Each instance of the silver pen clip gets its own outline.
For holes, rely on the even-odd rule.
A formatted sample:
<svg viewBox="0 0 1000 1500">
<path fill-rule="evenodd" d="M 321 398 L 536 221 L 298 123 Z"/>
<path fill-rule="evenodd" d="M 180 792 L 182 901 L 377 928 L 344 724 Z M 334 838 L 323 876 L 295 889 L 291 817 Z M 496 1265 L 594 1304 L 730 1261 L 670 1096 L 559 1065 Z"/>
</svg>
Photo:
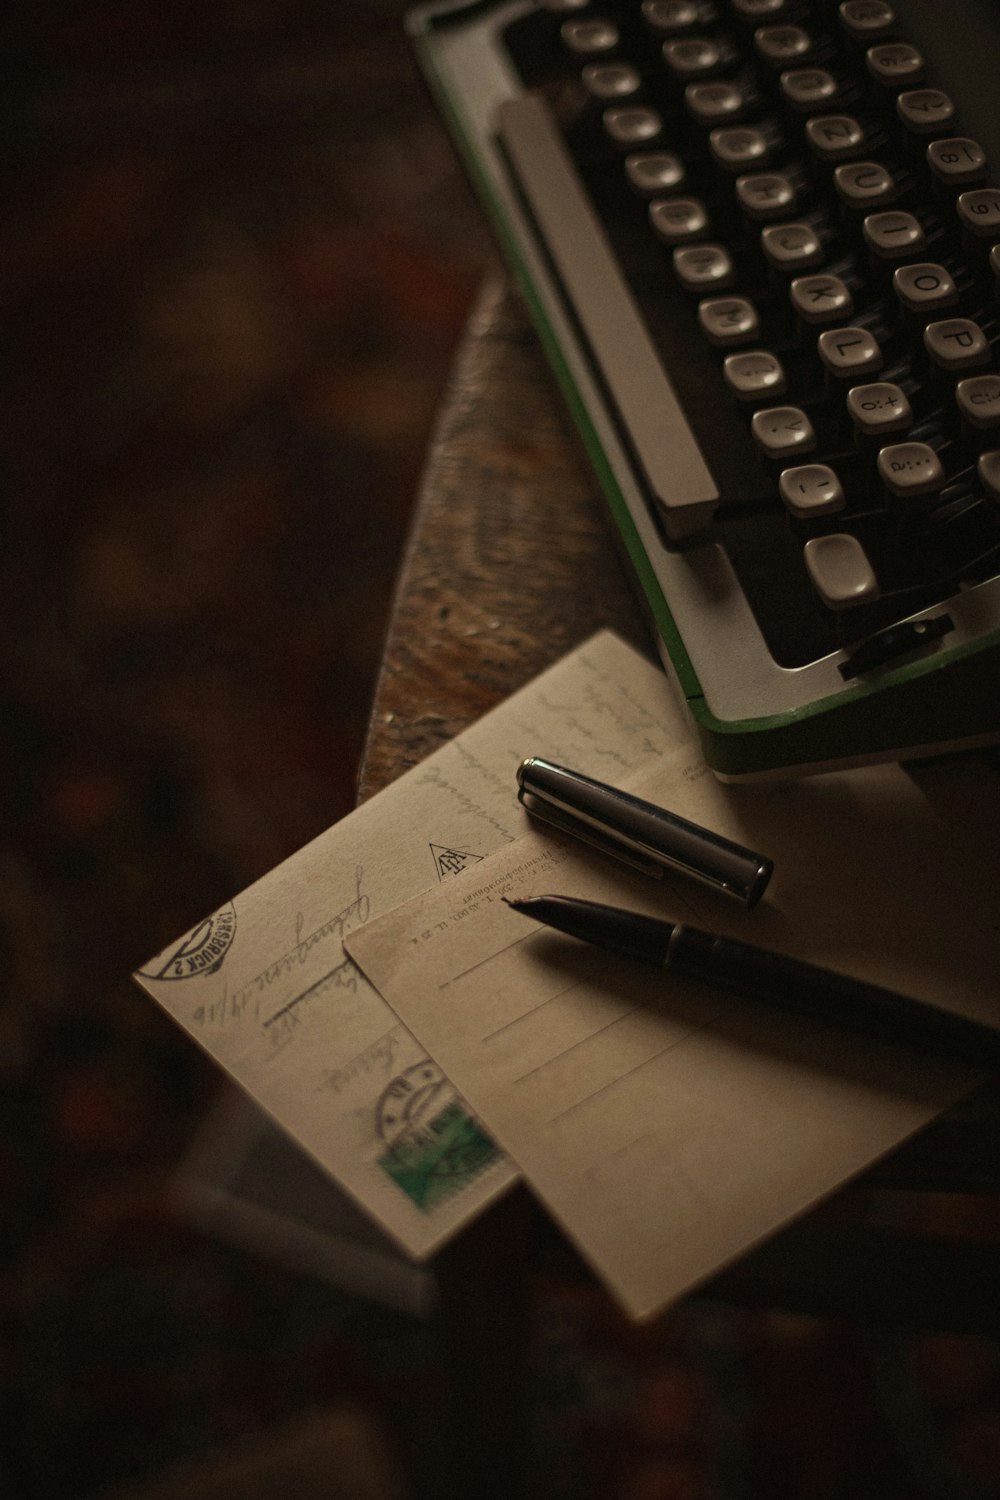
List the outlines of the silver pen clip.
<svg viewBox="0 0 1000 1500">
<path fill-rule="evenodd" d="M 535 756 L 527 757 L 518 768 L 519 800 L 529 813 L 615 857 L 646 874 L 661 879 L 667 870 L 688 875 L 737 900 L 748 910 L 759 902 L 774 870 L 771 860 L 647 801 Z"/>
</svg>

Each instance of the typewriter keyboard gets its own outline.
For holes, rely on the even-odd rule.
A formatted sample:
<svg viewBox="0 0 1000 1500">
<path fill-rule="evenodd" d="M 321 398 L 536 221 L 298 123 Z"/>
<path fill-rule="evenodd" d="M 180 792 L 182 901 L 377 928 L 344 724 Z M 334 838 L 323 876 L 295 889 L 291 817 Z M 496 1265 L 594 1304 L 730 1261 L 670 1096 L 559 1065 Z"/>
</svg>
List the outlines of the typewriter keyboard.
<svg viewBox="0 0 1000 1500">
<path fill-rule="evenodd" d="M 637 462 L 665 546 L 687 548 L 708 537 L 724 546 L 773 658 L 793 668 L 847 645 L 846 677 L 949 630 L 947 599 L 1000 572 L 1000 199 L 983 145 L 963 129 L 960 105 L 942 89 L 885 0 L 801 3 L 796 0 L 549 0 L 507 28 L 504 44 L 529 96 L 500 123 L 501 144 Z M 939 615 L 902 623 L 940 605 Z"/>
</svg>

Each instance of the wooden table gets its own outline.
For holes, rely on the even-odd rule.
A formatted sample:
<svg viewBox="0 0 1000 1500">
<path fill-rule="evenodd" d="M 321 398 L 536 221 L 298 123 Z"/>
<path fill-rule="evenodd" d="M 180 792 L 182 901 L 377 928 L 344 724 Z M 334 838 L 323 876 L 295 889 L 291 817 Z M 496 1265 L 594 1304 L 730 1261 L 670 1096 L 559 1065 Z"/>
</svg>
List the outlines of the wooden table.
<svg viewBox="0 0 1000 1500">
<path fill-rule="evenodd" d="M 363 800 L 417 763 L 601 626 L 610 626 L 653 657 L 651 641 L 601 499 L 522 308 L 500 274 L 485 284 L 472 317 L 430 452 L 387 634 L 358 793 Z M 992 1295 L 997 1258 L 992 1244 L 889 1231 L 872 1222 L 873 1197 L 887 1188 L 994 1194 L 1000 1177 L 1000 1090 L 990 1087 L 940 1120 L 823 1207 L 754 1251 L 703 1289 L 710 1295 L 870 1319 L 927 1322 L 952 1330 L 1000 1329 L 1000 1301 Z M 524 1353 L 528 1264 L 557 1260 L 564 1274 L 581 1274 L 523 1189 L 488 1212 L 440 1258 L 444 1314 L 450 1333 L 466 1434 L 465 1477 L 482 1494 L 529 1495 L 531 1475 L 512 1469 L 511 1437 L 523 1424 L 517 1369 Z"/>
</svg>

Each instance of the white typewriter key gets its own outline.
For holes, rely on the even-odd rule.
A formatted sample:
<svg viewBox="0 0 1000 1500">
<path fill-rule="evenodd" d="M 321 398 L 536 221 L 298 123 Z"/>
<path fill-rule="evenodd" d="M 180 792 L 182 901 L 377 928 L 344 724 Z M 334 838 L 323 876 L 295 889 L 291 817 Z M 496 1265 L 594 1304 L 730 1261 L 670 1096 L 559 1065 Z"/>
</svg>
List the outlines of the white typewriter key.
<svg viewBox="0 0 1000 1500">
<path fill-rule="evenodd" d="M 697 292 L 714 288 L 722 288 L 730 284 L 734 275 L 734 266 L 728 251 L 720 245 L 695 245 L 676 249 L 673 253 L 673 264 L 675 273 L 683 286 L 689 291 Z"/>
<path fill-rule="evenodd" d="M 754 338 L 759 330 L 759 319 L 756 308 L 747 298 L 735 297 L 705 298 L 698 305 L 698 320 L 703 332 L 710 342 L 719 347 L 727 347 L 743 344 Z"/>
<path fill-rule="evenodd" d="M 779 15 L 786 8 L 787 0 L 732 0 L 733 9 L 740 15 L 751 21 Z"/>
<path fill-rule="evenodd" d="M 540 0 L 542 8 L 554 14 L 564 15 L 569 14 L 585 9 L 590 0 Z"/>
<path fill-rule="evenodd" d="M 893 8 L 882 0 L 847 0 L 839 6 L 841 23 L 848 33 L 859 40 L 870 40 L 890 34 L 894 27 L 896 19 Z"/>
<path fill-rule="evenodd" d="M 909 212 L 891 210 L 885 212 L 870 214 L 864 219 L 863 230 L 865 240 L 875 255 L 884 260 L 896 258 L 919 252 L 925 245 L 925 234 L 920 222 Z"/>
<path fill-rule="evenodd" d="M 955 108 L 950 96 L 938 89 L 921 89 L 902 92 L 897 99 L 897 114 L 906 128 L 916 134 L 932 134 L 948 127 L 954 118 Z"/>
<path fill-rule="evenodd" d="M 781 92 L 787 103 L 797 110 L 807 111 L 815 108 L 827 106 L 838 94 L 838 85 L 834 76 L 825 69 L 815 68 L 786 70 L 781 74 L 780 81 Z"/>
<path fill-rule="evenodd" d="M 761 233 L 761 245 L 766 258 L 775 269 L 791 273 L 807 268 L 821 261 L 823 255 L 822 244 L 812 227 L 804 223 L 792 223 L 765 228 Z"/>
<path fill-rule="evenodd" d="M 560 33 L 564 43 L 570 51 L 580 56 L 592 55 L 610 51 L 619 44 L 619 32 L 617 26 L 611 21 L 595 18 L 584 20 L 571 20 L 564 23 Z"/>
<path fill-rule="evenodd" d="M 735 186 L 738 201 L 744 212 L 751 218 L 758 221 L 782 217 L 794 211 L 796 200 L 796 189 L 791 180 L 783 173 L 763 172 L 743 175 L 738 178 Z"/>
<path fill-rule="evenodd" d="M 841 277 L 821 274 L 794 279 L 790 288 L 791 301 L 796 312 L 806 323 L 819 324 L 839 321 L 850 317 L 854 310 L 853 295 Z"/>
<path fill-rule="evenodd" d="M 977 466 L 977 475 L 980 483 L 986 495 L 993 501 L 1000 501 L 1000 450 L 992 450 L 980 455 Z"/>
<path fill-rule="evenodd" d="M 937 263 L 917 262 L 897 268 L 893 274 L 893 287 L 896 297 L 908 310 L 919 313 L 929 312 L 949 307 L 957 301 L 958 295 L 956 284 L 945 267 Z"/>
<path fill-rule="evenodd" d="M 808 54 L 812 47 L 812 40 L 805 30 L 797 26 L 784 25 L 761 27 L 754 34 L 755 45 L 759 55 L 765 62 L 782 67 L 787 63 Z"/>
<path fill-rule="evenodd" d="M 644 0 L 642 7 L 642 15 L 647 25 L 657 32 L 666 35 L 685 31 L 700 22 L 701 16 L 699 5 L 693 0 Z"/>
<path fill-rule="evenodd" d="M 823 603 L 832 610 L 838 611 L 878 599 L 878 582 L 869 560 L 860 542 L 852 535 L 842 533 L 813 538 L 805 543 L 803 556 L 811 581 Z"/>
<path fill-rule="evenodd" d="M 708 215 L 704 204 L 698 199 L 687 197 L 656 200 L 649 205 L 649 220 L 656 234 L 667 244 L 676 245 L 695 239 L 706 232 L 708 225 Z"/>
<path fill-rule="evenodd" d="M 993 374 L 984 374 L 962 379 L 956 387 L 956 401 L 962 417 L 973 427 L 982 432 L 1000 427 L 1000 376 Z"/>
<path fill-rule="evenodd" d="M 814 153 L 824 161 L 833 161 L 857 154 L 865 142 L 865 129 L 854 116 L 833 114 L 813 117 L 807 121 L 805 128 L 806 139 Z"/>
<path fill-rule="evenodd" d="M 582 71 L 581 78 L 587 92 L 595 99 L 605 101 L 626 98 L 638 92 L 641 81 L 639 73 L 629 63 L 604 63 L 588 64 Z"/>
<path fill-rule="evenodd" d="M 709 136 L 710 149 L 717 164 L 732 172 L 742 171 L 748 166 L 764 163 L 771 149 L 768 138 L 763 131 L 753 127 L 715 128 Z"/>
<path fill-rule="evenodd" d="M 723 59 L 722 50 L 718 44 L 709 38 L 696 37 L 664 42 L 662 50 L 663 57 L 669 71 L 679 80 L 686 81 L 707 76 L 719 67 Z"/>
<path fill-rule="evenodd" d="M 964 228 L 977 237 L 995 239 L 1000 232 L 1000 190 L 991 187 L 972 190 L 962 193 L 957 200 L 957 206 L 959 217 Z"/>
<path fill-rule="evenodd" d="M 980 325 L 972 320 L 963 318 L 954 318 L 932 322 L 925 327 L 923 338 L 926 350 L 938 367 L 947 372 L 975 367 L 987 363 L 990 358 L 990 344 Z"/>
<path fill-rule="evenodd" d="M 786 387 L 786 379 L 784 369 L 776 356 L 766 351 L 753 351 L 728 356 L 724 362 L 724 377 L 732 393 L 745 402 L 772 398 L 783 393 Z"/>
<path fill-rule="evenodd" d="M 678 156 L 669 152 L 633 153 L 625 161 L 626 176 L 633 189 L 643 195 L 652 195 L 672 190 L 683 182 L 685 175 L 685 166 Z"/>
<path fill-rule="evenodd" d="M 878 437 L 882 435 L 904 430 L 912 424 L 912 411 L 908 398 L 898 385 L 888 382 L 876 382 L 854 387 L 848 392 L 847 405 L 849 415 L 861 434 Z"/>
<path fill-rule="evenodd" d="M 612 106 L 605 110 L 602 117 L 605 130 L 610 138 L 616 145 L 627 148 L 657 140 L 662 130 L 662 119 L 656 111 L 647 106 Z"/>
<path fill-rule="evenodd" d="M 906 442 L 887 446 L 880 450 L 877 460 L 878 472 L 883 482 L 893 495 L 901 499 L 922 497 L 940 490 L 945 482 L 945 475 L 940 459 L 933 448 L 922 442 Z"/>
<path fill-rule="evenodd" d="M 745 108 L 746 99 L 742 90 L 734 84 L 719 79 L 708 82 L 692 83 L 685 88 L 684 96 L 686 109 L 696 123 L 706 127 L 715 126 L 721 121 L 736 119 Z"/>
<path fill-rule="evenodd" d="M 834 185 L 843 202 L 851 209 L 865 209 L 888 203 L 895 198 L 897 190 L 894 178 L 882 164 L 870 161 L 862 161 L 838 165 L 834 172 Z"/>
<path fill-rule="evenodd" d="M 817 347 L 822 362 L 831 375 L 841 378 L 855 378 L 876 373 L 881 369 L 883 361 L 881 347 L 869 330 L 857 327 L 846 327 L 824 331 L 818 336 Z"/>
<path fill-rule="evenodd" d="M 833 469 L 824 464 L 808 464 L 787 468 L 781 472 L 779 480 L 779 494 L 789 513 L 798 519 L 809 519 L 838 512 L 845 507 L 845 496 L 839 479 Z"/>
<path fill-rule="evenodd" d="M 953 137 L 932 142 L 927 148 L 926 157 L 929 168 L 936 178 L 946 186 L 958 186 L 977 182 L 985 178 L 988 164 L 986 154 L 979 142 L 967 137 Z"/>
<path fill-rule="evenodd" d="M 815 447 L 815 434 L 808 416 L 798 407 L 784 406 L 756 412 L 751 423 L 753 436 L 763 454 L 771 459 L 780 459 L 810 452 Z"/>
<path fill-rule="evenodd" d="M 925 59 L 916 48 L 906 42 L 893 42 L 876 45 L 867 50 L 866 59 L 869 72 L 878 82 L 891 86 L 898 86 L 919 82 L 923 75 Z"/>
</svg>

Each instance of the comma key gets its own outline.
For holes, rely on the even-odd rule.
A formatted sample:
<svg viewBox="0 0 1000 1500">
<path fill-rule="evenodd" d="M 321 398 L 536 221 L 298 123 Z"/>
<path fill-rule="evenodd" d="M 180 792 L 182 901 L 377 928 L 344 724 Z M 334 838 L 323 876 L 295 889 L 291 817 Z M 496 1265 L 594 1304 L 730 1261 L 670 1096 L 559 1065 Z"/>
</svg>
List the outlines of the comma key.
<svg viewBox="0 0 1000 1500">
<path fill-rule="evenodd" d="M 815 446 L 815 433 L 808 416 L 799 407 L 783 406 L 758 411 L 752 419 L 751 428 L 753 436 L 762 454 L 769 459 L 781 459 L 810 452 Z"/>
</svg>

